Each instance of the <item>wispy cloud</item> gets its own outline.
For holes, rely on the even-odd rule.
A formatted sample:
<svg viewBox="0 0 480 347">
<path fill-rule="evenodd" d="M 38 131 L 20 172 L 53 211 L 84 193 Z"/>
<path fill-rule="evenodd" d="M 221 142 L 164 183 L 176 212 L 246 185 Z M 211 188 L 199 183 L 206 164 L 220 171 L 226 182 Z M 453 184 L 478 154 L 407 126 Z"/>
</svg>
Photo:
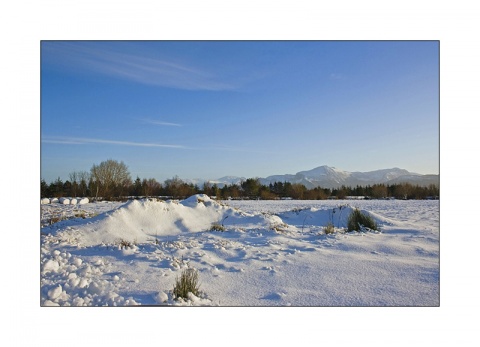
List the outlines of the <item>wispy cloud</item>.
<svg viewBox="0 0 480 347">
<path fill-rule="evenodd" d="M 126 146 L 149 147 L 173 148 L 184 149 L 188 148 L 182 145 L 168 144 L 164 144 L 144 142 L 121 141 L 115 140 L 98 139 L 86 138 L 80 138 L 72 137 L 74 138 L 64 137 L 50 137 L 42 137 L 42 142 L 46 143 L 72 145 L 99 144 L 116 145 Z"/>
<path fill-rule="evenodd" d="M 160 121 L 161 120 L 145 119 L 141 119 L 142 122 L 148 124 L 162 126 L 168 126 L 181 127 L 182 125 L 182 124 L 170 122 Z"/>
<path fill-rule="evenodd" d="M 44 143 L 59 144 L 74 145 L 78 145 L 85 144 L 85 142 L 74 140 L 73 139 L 53 138 L 47 139 L 49 138 L 47 138 L 40 140 Z"/>
<path fill-rule="evenodd" d="M 81 68 L 116 77 L 133 81 L 144 84 L 190 90 L 223 90 L 234 89 L 233 84 L 223 81 L 214 74 L 196 67 L 178 63 L 167 59 L 160 59 L 156 57 L 131 53 L 132 49 L 126 54 L 125 49 L 125 43 L 79 42 L 45 42 L 42 46 L 42 60 L 70 66 L 76 69 Z"/>
<path fill-rule="evenodd" d="M 125 146 L 148 147 L 170 148 L 177 149 L 182 149 L 200 151 L 215 151 L 238 152 L 266 154 L 274 154 L 274 151 L 262 150 L 240 147 L 235 147 L 220 145 L 215 145 L 203 147 L 197 147 L 199 146 L 192 147 L 174 144 L 165 144 L 146 142 L 122 141 L 116 140 L 72 137 L 50 136 L 42 136 L 41 142 L 44 143 L 66 145 L 80 145 L 99 144 L 112 145 Z"/>
</svg>

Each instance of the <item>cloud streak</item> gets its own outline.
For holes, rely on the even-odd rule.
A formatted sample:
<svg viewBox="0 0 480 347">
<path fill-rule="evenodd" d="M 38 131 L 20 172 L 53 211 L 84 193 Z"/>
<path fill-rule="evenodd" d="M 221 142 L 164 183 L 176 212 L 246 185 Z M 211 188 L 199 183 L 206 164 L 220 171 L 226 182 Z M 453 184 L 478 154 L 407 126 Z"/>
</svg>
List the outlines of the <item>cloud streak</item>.
<svg viewBox="0 0 480 347">
<path fill-rule="evenodd" d="M 149 147 L 171 148 L 184 149 L 188 148 L 182 145 L 168 144 L 164 144 L 144 142 L 121 141 L 115 140 L 84 138 L 50 137 L 45 137 L 41 139 L 43 143 L 59 144 L 74 145 L 97 144 L 117 145 L 124 146 Z"/>
<path fill-rule="evenodd" d="M 178 127 L 182 127 L 182 124 L 170 122 L 161 121 L 149 119 L 141 119 L 141 121 L 147 124 L 162 126 L 169 126 Z"/>
<path fill-rule="evenodd" d="M 155 57 L 147 57 L 142 51 L 138 54 L 126 53 L 118 49 L 122 47 L 122 42 L 116 44 L 79 42 L 53 42 L 45 42 L 42 47 L 42 60 L 66 66 L 76 69 L 81 68 L 114 77 L 128 80 L 143 84 L 189 90 L 210 90 L 215 91 L 236 89 L 232 84 L 222 81 L 218 76 L 203 70 L 194 67 Z"/>
<path fill-rule="evenodd" d="M 216 145 L 204 147 L 192 147 L 174 144 L 164 144 L 145 142 L 124 141 L 103 139 L 68 137 L 42 136 L 41 142 L 48 144 L 71 145 L 80 145 L 99 144 L 123 146 L 163 148 L 180 149 L 200 151 L 214 151 L 237 152 L 267 154 L 274 154 L 274 151 L 264 151 L 256 149 L 243 148 L 239 147 L 232 147 L 220 145 Z"/>
</svg>

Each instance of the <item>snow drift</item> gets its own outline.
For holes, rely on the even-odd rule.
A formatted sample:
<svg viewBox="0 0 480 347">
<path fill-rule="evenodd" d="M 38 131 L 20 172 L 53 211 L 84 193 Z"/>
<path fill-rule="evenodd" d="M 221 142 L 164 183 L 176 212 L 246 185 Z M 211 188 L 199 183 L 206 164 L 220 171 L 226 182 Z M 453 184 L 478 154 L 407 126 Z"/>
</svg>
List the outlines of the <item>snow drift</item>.
<svg viewBox="0 0 480 347">
<path fill-rule="evenodd" d="M 249 213 L 228 206 L 211 199 L 207 195 L 197 194 L 182 201 L 170 200 L 166 201 L 158 200 L 131 200 L 113 211 L 101 214 L 92 221 L 87 221 L 82 224 L 76 224 L 76 238 L 81 245 L 88 246 L 103 244 L 114 244 L 123 241 L 142 243 L 154 240 L 160 236 L 172 236 L 184 233 L 191 233 L 209 231 L 214 224 L 220 225 L 229 230 L 259 229 L 293 231 L 303 231 L 304 227 L 319 230 L 331 223 L 335 228 L 346 228 L 349 214 L 353 211 L 353 207 L 346 205 L 325 209 L 310 208 L 294 210 L 276 214 L 272 214 L 263 212 Z M 388 220 L 371 214 L 377 223 L 383 223 Z M 55 231 L 56 226 L 53 226 L 43 232 Z M 361 212 L 369 214 L 366 210 Z"/>
<path fill-rule="evenodd" d="M 200 193 L 180 202 L 173 200 L 166 201 L 152 200 L 133 200 L 126 203 L 114 211 L 105 213 L 95 218 L 93 222 L 88 221 L 82 225 L 77 225 L 76 237 L 81 245 L 87 246 L 118 243 L 122 240 L 141 243 L 153 240 L 159 236 L 171 236 L 187 232 L 200 232 L 210 230 L 213 224 L 218 224 L 236 228 L 266 227 L 283 223 L 280 217 L 267 214 L 249 214 L 221 204 Z M 50 230 L 54 230 L 53 226 Z"/>
<path fill-rule="evenodd" d="M 290 211 L 278 213 L 278 216 L 282 219 L 285 224 L 303 228 L 306 226 L 311 227 L 324 227 L 330 224 L 337 228 L 347 228 L 349 215 L 353 212 L 355 208 L 349 205 L 340 205 L 340 206 L 324 209 L 313 208 L 299 209 L 295 209 Z M 374 219 L 378 223 L 383 223 L 387 222 L 387 219 L 381 216 L 373 214 L 367 210 L 360 209 L 361 213 L 368 215 Z"/>
</svg>

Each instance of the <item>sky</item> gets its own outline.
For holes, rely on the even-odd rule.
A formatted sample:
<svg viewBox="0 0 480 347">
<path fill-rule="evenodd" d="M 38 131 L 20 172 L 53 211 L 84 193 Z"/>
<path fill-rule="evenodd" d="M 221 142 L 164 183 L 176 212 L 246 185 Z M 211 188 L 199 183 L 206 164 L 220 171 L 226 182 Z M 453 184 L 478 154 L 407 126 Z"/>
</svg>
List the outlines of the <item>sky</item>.
<svg viewBox="0 0 480 347">
<path fill-rule="evenodd" d="M 348 171 L 367 171 L 397 167 L 421 174 L 439 174 L 439 41 L 41 41 L 41 178 L 50 183 L 59 177 L 66 181 L 72 172 L 89 171 L 93 165 L 109 159 L 123 161 L 128 167 L 132 178 L 154 178 L 161 182 L 175 176 L 185 179 L 216 179 L 224 176 L 261 177 L 277 174 L 290 174 L 324 165 Z"/>
</svg>

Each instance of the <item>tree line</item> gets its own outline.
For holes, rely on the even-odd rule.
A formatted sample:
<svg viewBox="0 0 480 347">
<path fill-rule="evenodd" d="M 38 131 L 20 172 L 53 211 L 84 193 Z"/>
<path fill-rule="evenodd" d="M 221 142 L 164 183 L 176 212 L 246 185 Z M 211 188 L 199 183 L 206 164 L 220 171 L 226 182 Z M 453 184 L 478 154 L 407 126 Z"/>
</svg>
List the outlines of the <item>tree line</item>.
<svg viewBox="0 0 480 347">
<path fill-rule="evenodd" d="M 195 184 L 184 182 L 177 176 L 160 183 L 155 178 L 142 179 L 138 177 L 132 181 L 128 168 L 124 163 L 113 160 L 107 160 L 97 165 L 93 165 L 90 171 L 73 172 L 69 174 L 69 179 L 64 182 L 59 178 L 49 184 L 41 178 L 41 197 L 88 197 L 95 199 L 115 200 L 130 197 L 166 197 L 176 199 L 182 199 L 195 194 L 205 194 L 209 196 L 214 196 L 218 199 L 283 199 L 288 198 L 302 200 L 343 199 L 349 197 L 363 197 L 377 199 L 386 198 L 409 199 L 439 198 L 439 186 L 432 184 L 426 187 L 407 183 L 401 183 L 388 185 L 378 184 L 364 186 L 331 188 L 323 188 L 319 187 L 308 189 L 302 184 L 286 182 L 275 182 L 265 186 L 256 178 L 249 178 L 237 184 L 220 186 L 206 182 L 200 187 Z"/>
</svg>

